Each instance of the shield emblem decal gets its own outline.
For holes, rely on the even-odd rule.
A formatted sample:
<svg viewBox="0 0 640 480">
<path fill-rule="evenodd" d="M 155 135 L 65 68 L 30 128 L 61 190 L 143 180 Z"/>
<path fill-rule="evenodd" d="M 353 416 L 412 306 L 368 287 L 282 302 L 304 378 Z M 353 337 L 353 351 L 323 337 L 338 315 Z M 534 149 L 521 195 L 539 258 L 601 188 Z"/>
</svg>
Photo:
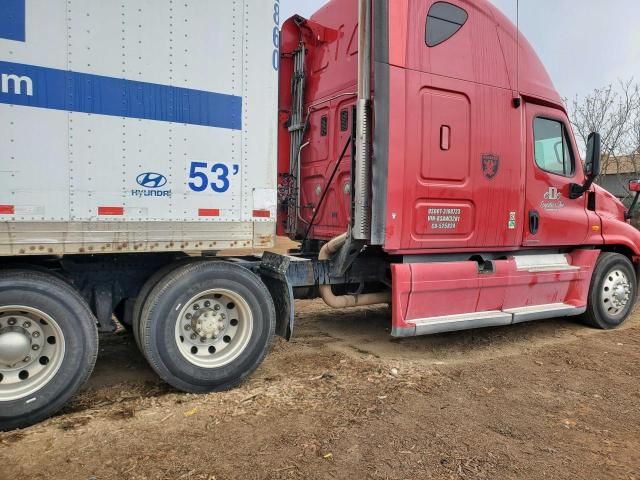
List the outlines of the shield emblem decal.
<svg viewBox="0 0 640 480">
<path fill-rule="evenodd" d="M 482 157 L 482 170 L 485 177 L 490 180 L 496 176 L 498 172 L 499 168 L 500 160 L 498 156 L 491 154 L 483 154 Z"/>
</svg>

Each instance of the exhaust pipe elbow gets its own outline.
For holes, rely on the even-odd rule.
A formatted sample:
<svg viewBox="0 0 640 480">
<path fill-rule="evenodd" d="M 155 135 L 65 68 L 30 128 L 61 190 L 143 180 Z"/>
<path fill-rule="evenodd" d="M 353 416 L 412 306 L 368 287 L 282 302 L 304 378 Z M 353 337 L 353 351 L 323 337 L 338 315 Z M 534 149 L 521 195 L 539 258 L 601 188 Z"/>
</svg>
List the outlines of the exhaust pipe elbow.
<svg viewBox="0 0 640 480">
<path fill-rule="evenodd" d="M 327 305 L 333 308 L 343 308 L 388 303 L 392 300 L 389 292 L 384 292 L 354 295 L 348 295 L 338 296 L 334 295 L 330 284 L 319 286 L 320 296 Z M 334 238 L 325 244 L 321 249 L 319 255 L 319 260 L 329 260 L 345 243 L 348 237 L 348 233 L 343 234 Z"/>
</svg>

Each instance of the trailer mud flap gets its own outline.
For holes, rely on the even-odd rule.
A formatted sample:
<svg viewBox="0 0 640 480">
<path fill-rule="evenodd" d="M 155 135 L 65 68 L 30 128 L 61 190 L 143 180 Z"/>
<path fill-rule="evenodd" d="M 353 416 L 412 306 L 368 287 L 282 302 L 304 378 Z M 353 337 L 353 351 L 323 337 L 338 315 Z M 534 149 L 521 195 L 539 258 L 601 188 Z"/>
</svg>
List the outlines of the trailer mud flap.
<svg viewBox="0 0 640 480">
<path fill-rule="evenodd" d="M 585 311 L 593 269 L 600 251 L 586 250 L 576 250 L 569 254 L 533 255 L 521 255 L 480 263 L 472 261 L 432 263 L 398 264 L 392 266 L 393 316 L 392 335 L 399 337 L 428 334 L 490 326 L 497 326 L 533 320 L 578 315 Z"/>
<path fill-rule="evenodd" d="M 313 269 L 309 261 L 295 262 L 292 267 L 292 257 L 271 252 L 265 252 L 262 257 L 258 273 L 267 287 L 272 297 L 276 312 L 276 334 L 288 340 L 292 337 L 294 326 L 294 315 L 295 311 L 293 287 L 300 278 L 306 279 L 302 284 L 313 285 Z M 294 268 L 302 265 L 301 269 Z"/>
<path fill-rule="evenodd" d="M 294 304 L 293 289 L 285 277 L 271 271 L 260 269 L 260 275 L 271 295 L 273 300 L 276 312 L 276 329 L 275 333 L 289 341 L 292 336 L 294 325 Z"/>
</svg>

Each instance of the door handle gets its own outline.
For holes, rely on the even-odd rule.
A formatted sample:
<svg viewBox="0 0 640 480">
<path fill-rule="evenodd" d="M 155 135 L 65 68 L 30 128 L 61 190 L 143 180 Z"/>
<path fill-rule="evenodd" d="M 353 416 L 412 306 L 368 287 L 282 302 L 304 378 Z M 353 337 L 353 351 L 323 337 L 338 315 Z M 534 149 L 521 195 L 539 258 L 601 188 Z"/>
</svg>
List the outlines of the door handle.
<svg viewBox="0 0 640 480">
<path fill-rule="evenodd" d="M 538 233 L 539 227 L 539 213 L 535 210 L 530 210 L 529 213 L 529 229 L 530 233 L 534 235 Z"/>
<path fill-rule="evenodd" d="M 451 131 L 450 127 L 446 125 L 442 125 L 440 129 L 440 146 L 441 150 L 446 151 L 450 149 L 450 139 Z"/>
</svg>

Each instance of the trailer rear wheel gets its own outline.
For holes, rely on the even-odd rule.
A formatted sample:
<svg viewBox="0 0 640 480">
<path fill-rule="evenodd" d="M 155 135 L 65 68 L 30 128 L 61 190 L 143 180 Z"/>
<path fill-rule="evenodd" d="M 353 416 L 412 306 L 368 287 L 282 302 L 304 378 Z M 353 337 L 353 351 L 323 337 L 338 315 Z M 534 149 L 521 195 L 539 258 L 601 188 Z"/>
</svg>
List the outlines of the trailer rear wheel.
<svg viewBox="0 0 640 480">
<path fill-rule="evenodd" d="M 593 327 L 603 329 L 612 329 L 621 325 L 627 318 L 632 311 L 637 296 L 637 283 L 635 271 L 632 264 L 627 257 L 617 253 L 605 252 L 600 254 L 593 274 L 589 292 L 587 310 L 583 318 L 585 323 Z"/>
<path fill-rule="evenodd" d="M 28 426 L 44 419 L 56 412 L 84 383 L 92 371 L 98 351 L 98 339 L 96 321 L 84 299 L 67 283 L 50 274 L 23 270 L 0 272 L 0 431 Z"/>
<path fill-rule="evenodd" d="M 198 393 L 228 389 L 236 385 L 255 370 L 265 357 L 273 337 L 275 326 L 275 309 L 269 292 L 258 276 L 241 266 L 220 261 L 196 262 L 177 268 L 157 284 L 147 298 L 141 316 L 141 343 L 145 356 L 159 376 L 174 387 L 184 391 Z"/>
<path fill-rule="evenodd" d="M 134 303 L 132 315 L 132 329 L 136 343 L 140 351 L 144 354 L 140 340 L 141 336 L 141 317 L 144 306 L 151 291 L 174 270 L 182 266 L 203 260 L 199 259 L 188 258 L 166 265 L 154 273 L 144 284 L 139 292 L 137 297 Z"/>
</svg>

